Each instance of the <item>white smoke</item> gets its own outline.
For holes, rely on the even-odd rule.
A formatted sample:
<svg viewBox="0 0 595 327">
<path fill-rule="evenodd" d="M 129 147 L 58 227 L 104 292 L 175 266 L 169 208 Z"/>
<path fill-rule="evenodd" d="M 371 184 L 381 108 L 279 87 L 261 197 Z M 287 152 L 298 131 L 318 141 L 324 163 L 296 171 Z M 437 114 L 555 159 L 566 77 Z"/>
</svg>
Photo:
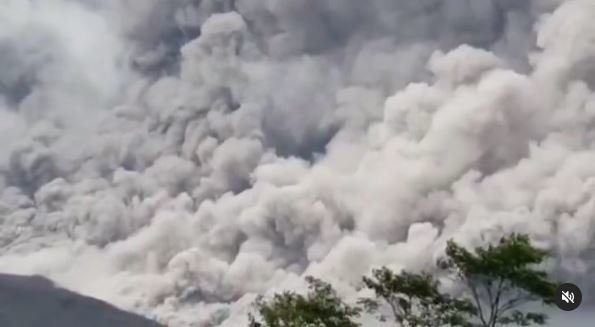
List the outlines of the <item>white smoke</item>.
<svg viewBox="0 0 595 327">
<path fill-rule="evenodd" d="M 0 272 L 47 275 L 61 285 L 154 318 L 170 326 L 239 326 L 254 295 L 303 286 L 301 277 L 310 273 L 333 282 L 344 296 L 356 298 L 361 276 L 377 265 L 413 269 L 430 268 L 450 237 L 475 246 L 511 231 L 529 233 L 538 244 L 556 253 L 551 271 L 582 286 L 588 302 L 589 276 L 595 272 L 592 240 L 595 232 L 595 135 L 592 131 L 595 121 L 595 3 L 589 0 L 550 1 L 460 0 L 267 0 L 177 0 L 173 1 L 5 0 L 0 5 Z"/>
</svg>

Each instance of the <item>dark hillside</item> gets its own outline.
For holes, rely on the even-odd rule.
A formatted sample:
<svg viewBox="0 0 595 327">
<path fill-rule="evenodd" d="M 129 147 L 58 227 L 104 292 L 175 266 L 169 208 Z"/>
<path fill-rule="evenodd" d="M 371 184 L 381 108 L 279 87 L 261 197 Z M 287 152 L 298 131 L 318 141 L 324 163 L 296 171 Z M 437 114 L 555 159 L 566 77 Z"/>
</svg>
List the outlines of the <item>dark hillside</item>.
<svg viewBox="0 0 595 327">
<path fill-rule="evenodd" d="M 50 280 L 37 276 L 21 276 L 0 274 L 0 326 L 5 327 L 160 327 L 161 325 L 134 314 L 123 311 L 102 301 L 75 293 L 55 286 Z"/>
</svg>

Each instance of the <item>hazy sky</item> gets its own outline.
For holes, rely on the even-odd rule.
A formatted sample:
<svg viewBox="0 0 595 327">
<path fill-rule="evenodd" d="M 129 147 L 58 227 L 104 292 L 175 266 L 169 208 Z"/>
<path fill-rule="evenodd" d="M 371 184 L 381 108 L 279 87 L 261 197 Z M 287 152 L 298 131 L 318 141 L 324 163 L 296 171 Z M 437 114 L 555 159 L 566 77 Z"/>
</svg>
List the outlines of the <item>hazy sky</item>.
<svg viewBox="0 0 595 327">
<path fill-rule="evenodd" d="M 362 276 L 376 266 L 387 265 L 394 269 L 431 270 L 451 237 L 468 246 L 483 245 L 511 232 L 528 233 L 537 246 L 550 250 L 554 257 L 545 266 L 556 278 L 581 284 L 586 301 L 580 314 L 572 314 L 573 319 L 591 321 L 594 285 L 595 178 L 595 3 L 591 0 L 246 0 L 226 1 L 204 0 L 2 0 L 0 4 L 0 272 L 45 275 L 65 287 L 176 326 L 239 326 L 256 294 L 304 287 L 302 276 L 311 274 L 331 281 L 345 298 L 356 299 Z M 552 326 L 579 324 L 565 320 L 569 315 L 553 314 Z"/>
</svg>

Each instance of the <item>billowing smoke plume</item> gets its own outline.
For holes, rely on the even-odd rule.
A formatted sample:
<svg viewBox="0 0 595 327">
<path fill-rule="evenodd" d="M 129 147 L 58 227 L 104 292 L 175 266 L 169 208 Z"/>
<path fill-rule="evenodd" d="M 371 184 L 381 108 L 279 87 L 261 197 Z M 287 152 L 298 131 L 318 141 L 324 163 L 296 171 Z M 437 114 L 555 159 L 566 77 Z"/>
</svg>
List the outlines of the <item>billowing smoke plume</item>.
<svg viewBox="0 0 595 327">
<path fill-rule="evenodd" d="M 309 273 L 333 282 L 345 297 L 356 297 L 361 276 L 377 265 L 414 269 L 429 269 L 451 236 L 468 245 L 479 245 L 512 231 L 528 233 L 541 246 L 557 254 L 549 269 L 558 276 L 591 287 L 587 277 L 595 274 L 595 132 L 595 3 L 590 0 L 197 0 L 43 0 L 3 0 L 0 9 L 0 272 L 47 275 L 63 286 L 146 315 L 172 326 L 240 326 L 255 295 L 281 289 L 302 287 L 301 277 Z"/>
</svg>

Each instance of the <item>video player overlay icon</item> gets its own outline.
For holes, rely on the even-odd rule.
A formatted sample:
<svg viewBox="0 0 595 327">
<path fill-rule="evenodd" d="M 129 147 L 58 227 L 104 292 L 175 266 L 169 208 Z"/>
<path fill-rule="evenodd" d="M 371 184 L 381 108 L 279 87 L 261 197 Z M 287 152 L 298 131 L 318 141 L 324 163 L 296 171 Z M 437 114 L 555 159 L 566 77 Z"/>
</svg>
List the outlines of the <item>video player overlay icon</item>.
<svg viewBox="0 0 595 327">
<path fill-rule="evenodd" d="M 580 306 L 582 299 L 582 294 L 579 288 L 575 285 L 571 283 L 566 283 L 559 286 L 556 292 L 556 305 L 561 309 L 565 311 L 572 311 L 576 309 Z"/>
</svg>

